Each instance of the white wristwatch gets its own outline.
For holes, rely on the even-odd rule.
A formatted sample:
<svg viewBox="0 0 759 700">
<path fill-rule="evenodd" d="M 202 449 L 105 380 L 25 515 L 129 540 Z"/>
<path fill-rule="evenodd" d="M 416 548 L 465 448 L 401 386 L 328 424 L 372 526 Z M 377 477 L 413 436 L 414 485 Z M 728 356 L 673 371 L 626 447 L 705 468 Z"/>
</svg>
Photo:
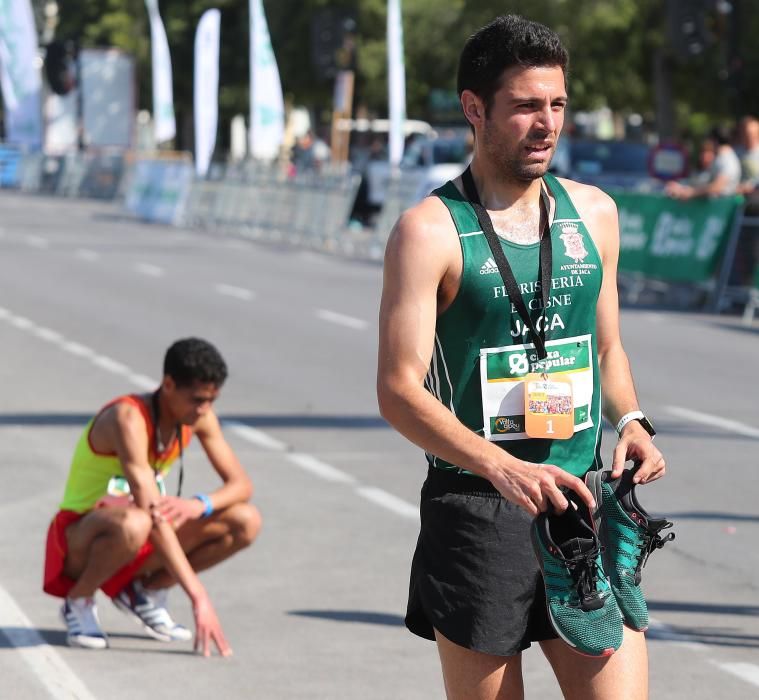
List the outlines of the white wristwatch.
<svg viewBox="0 0 759 700">
<path fill-rule="evenodd" d="M 616 433 L 621 436 L 621 432 L 626 425 L 632 421 L 635 420 L 639 421 L 648 434 L 653 438 L 657 434 L 651 422 L 642 411 L 637 410 L 629 412 L 621 417 L 616 426 Z"/>
</svg>

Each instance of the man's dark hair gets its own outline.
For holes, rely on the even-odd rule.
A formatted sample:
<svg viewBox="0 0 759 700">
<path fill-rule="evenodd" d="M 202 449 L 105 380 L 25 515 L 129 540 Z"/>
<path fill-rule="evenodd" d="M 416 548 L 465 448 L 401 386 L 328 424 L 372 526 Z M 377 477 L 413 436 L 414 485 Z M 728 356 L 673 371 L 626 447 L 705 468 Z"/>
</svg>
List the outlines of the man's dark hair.
<svg viewBox="0 0 759 700">
<path fill-rule="evenodd" d="M 227 377 L 227 367 L 224 360 L 216 348 L 208 342 L 198 338 L 191 337 L 175 341 L 168 349 L 165 355 L 163 369 L 164 375 L 170 376 L 178 387 L 185 387 L 197 382 L 213 384 L 217 387 L 221 387 Z"/>
<path fill-rule="evenodd" d="M 458 66 L 457 87 L 459 98 L 465 89 L 471 90 L 484 102 L 487 116 L 492 105 L 495 93 L 500 87 L 504 70 L 515 66 L 528 67 L 561 67 L 566 77 L 569 57 L 558 35 L 543 24 L 531 21 L 517 15 L 504 15 L 499 17 L 480 29 L 468 39 L 462 51 Z"/>
</svg>

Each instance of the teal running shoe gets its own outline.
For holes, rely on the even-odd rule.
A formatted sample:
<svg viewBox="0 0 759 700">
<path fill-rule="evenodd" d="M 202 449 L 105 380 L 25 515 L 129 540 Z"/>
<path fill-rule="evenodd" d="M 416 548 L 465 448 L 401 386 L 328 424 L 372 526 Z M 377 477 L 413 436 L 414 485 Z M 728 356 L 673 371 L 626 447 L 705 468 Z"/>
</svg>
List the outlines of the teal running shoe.
<svg viewBox="0 0 759 700">
<path fill-rule="evenodd" d="M 621 646 L 623 635 L 622 616 L 603 568 L 600 541 L 593 525 L 592 514 L 572 491 L 564 491 L 570 503 L 565 513 L 548 512 L 539 514 L 533 522 L 531 533 L 533 545 L 543 575 L 549 617 L 558 635 L 579 653 L 593 657 L 607 657 Z"/>
<path fill-rule="evenodd" d="M 610 471 L 600 472 L 588 472 L 585 481 L 591 491 L 596 492 L 600 488 L 603 496 L 596 501 L 600 506 L 602 524 L 601 537 L 604 548 L 604 564 L 609 575 L 613 592 L 626 624 L 637 631 L 645 631 L 649 625 L 648 609 L 641 587 L 641 571 L 652 552 L 675 538 L 675 534 L 671 532 L 662 538 L 661 532 L 672 527 L 673 523 L 662 517 L 653 517 L 643 509 L 636 496 L 635 484 L 632 479 L 635 470 L 627 469 L 619 478 L 612 480 Z"/>
</svg>

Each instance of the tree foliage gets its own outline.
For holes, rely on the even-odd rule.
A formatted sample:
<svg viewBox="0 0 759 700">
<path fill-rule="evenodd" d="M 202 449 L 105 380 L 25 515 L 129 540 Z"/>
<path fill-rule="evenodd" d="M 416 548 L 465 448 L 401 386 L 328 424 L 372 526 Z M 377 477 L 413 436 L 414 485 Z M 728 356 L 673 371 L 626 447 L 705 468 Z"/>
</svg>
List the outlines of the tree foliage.
<svg viewBox="0 0 759 700">
<path fill-rule="evenodd" d="M 654 116 L 654 57 L 659 49 L 668 51 L 662 0 L 512 0 L 496 8 L 501 12 L 517 12 L 555 28 L 570 48 L 570 97 L 573 110 L 607 106 L 618 112 L 639 112 L 651 121 Z M 311 63 L 311 24 L 315 13 L 328 7 L 352 10 L 357 18 L 357 53 L 356 106 L 383 117 L 387 112 L 386 0 L 263 0 L 287 101 L 312 108 L 317 118 L 326 119 L 331 106 L 332 84 L 319 78 Z M 220 68 L 220 121 L 223 133 L 233 114 L 248 112 L 248 0 L 160 0 L 160 7 L 171 49 L 179 146 L 190 146 L 194 32 L 202 12 L 216 6 L 222 14 Z M 713 32 L 714 41 L 701 56 L 684 64 L 671 60 L 676 111 L 680 126 L 693 128 L 711 121 L 737 116 L 740 111 L 759 111 L 759 95 L 740 90 L 759 78 L 759 57 L 754 47 L 759 18 L 745 9 L 735 35 L 728 37 L 718 26 Z M 454 90 L 457 58 L 468 35 L 493 18 L 495 5 L 489 0 L 402 0 L 407 89 L 407 115 L 418 118 L 430 118 L 430 90 Z M 138 67 L 139 107 L 151 109 L 149 22 L 143 0 L 59 0 L 60 14 L 58 37 L 78 39 L 83 46 L 117 46 L 135 55 Z M 732 0 L 737 13 L 742 3 Z"/>
</svg>

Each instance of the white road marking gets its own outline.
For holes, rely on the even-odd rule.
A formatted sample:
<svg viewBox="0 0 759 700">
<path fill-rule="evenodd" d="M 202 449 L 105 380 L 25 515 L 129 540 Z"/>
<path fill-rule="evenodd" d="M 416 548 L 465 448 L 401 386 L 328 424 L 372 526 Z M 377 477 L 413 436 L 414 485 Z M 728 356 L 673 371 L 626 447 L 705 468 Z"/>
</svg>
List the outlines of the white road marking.
<svg viewBox="0 0 759 700">
<path fill-rule="evenodd" d="M 147 276 L 160 277 L 164 275 L 164 271 L 161 267 L 147 263 L 136 263 L 135 268 L 138 272 Z"/>
<path fill-rule="evenodd" d="M 256 296 L 251 290 L 221 283 L 217 283 L 215 287 L 216 292 L 223 295 L 228 296 L 242 300 L 251 300 Z"/>
<path fill-rule="evenodd" d="M 31 330 L 36 336 L 48 342 L 56 343 L 60 342 L 62 338 L 61 334 L 51 329 L 44 327 L 38 326 Z"/>
<path fill-rule="evenodd" d="M 325 463 L 310 455 L 302 453 L 287 453 L 286 458 L 298 466 L 316 476 L 328 481 L 342 483 L 351 483 L 355 482 L 354 477 Z"/>
<path fill-rule="evenodd" d="M 133 384 L 142 389 L 149 391 L 153 390 L 158 386 L 159 382 L 145 375 L 132 372 L 127 374 L 127 379 Z"/>
<path fill-rule="evenodd" d="M 41 249 L 48 248 L 49 244 L 48 240 L 40 236 L 30 235 L 25 238 L 27 242 L 30 246 Z"/>
<path fill-rule="evenodd" d="M 754 664 L 737 662 L 735 663 L 723 663 L 713 662 L 720 669 L 738 677 L 747 682 L 755 686 L 759 687 L 759 666 Z"/>
<path fill-rule="evenodd" d="M 114 374 L 130 374 L 131 370 L 127 366 L 112 359 L 106 356 L 100 355 L 95 355 L 92 359 L 92 363 Z"/>
<path fill-rule="evenodd" d="M 287 445 L 273 438 L 264 432 L 246 425 L 233 421 L 224 421 L 224 426 L 241 438 L 251 443 L 263 448 L 275 451 L 287 451 Z"/>
<path fill-rule="evenodd" d="M 12 315 L 10 311 L 2 307 L 0 307 L 0 320 L 9 318 Z"/>
<path fill-rule="evenodd" d="M 317 317 L 323 320 L 340 325 L 358 330 L 365 330 L 369 325 L 367 321 L 325 309 L 318 309 L 316 312 Z"/>
<path fill-rule="evenodd" d="M 100 258 L 100 254 L 90 249 L 78 249 L 76 252 L 76 257 L 82 260 L 90 262 L 96 261 Z"/>
<path fill-rule="evenodd" d="M 713 415 L 676 406 L 667 406 L 666 410 L 674 415 L 699 423 L 707 425 L 712 427 L 716 427 L 748 437 L 759 439 L 759 429 L 753 427 L 740 422 Z"/>
<path fill-rule="evenodd" d="M 375 487 L 359 487 L 355 489 L 361 496 L 403 517 L 419 520 L 419 511 L 418 507 L 382 489 Z"/>
<path fill-rule="evenodd" d="M 95 356 L 95 351 L 88 347 L 72 341 L 64 341 L 61 346 L 63 350 L 76 356 L 89 358 Z"/>
<path fill-rule="evenodd" d="M 10 321 L 12 325 L 20 329 L 25 330 L 33 328 L 35 325 L 31 320 L 25 317 L 19 316 L 11 316 Z"/>
<path fill-rule="evenodd" d="M 675 630 L 671 627 L 657 619 L 650 618 L 650 638 L 654 641 L 658 640 L 672 642 L 683 648 L 702 653 L 710 651 L 709 644 L 689 640 L 687 636 Z M 759 688 L 759 665 L 742 662 L 722 662 L 712 659 L 708 659 L 711 663 L 724 672 L 729 673 Z"/>
<path fill-rule="evenodd" d="M 0 585 L 0 619 L 2 623 L 1 632 L 7 639 L 30 669 L 35 678 L 43 685 L 52 698 L 79 700 L 95 700 L 95 698 L 54 648 L 48 645 L 8 592 Z"/>
</svg>

